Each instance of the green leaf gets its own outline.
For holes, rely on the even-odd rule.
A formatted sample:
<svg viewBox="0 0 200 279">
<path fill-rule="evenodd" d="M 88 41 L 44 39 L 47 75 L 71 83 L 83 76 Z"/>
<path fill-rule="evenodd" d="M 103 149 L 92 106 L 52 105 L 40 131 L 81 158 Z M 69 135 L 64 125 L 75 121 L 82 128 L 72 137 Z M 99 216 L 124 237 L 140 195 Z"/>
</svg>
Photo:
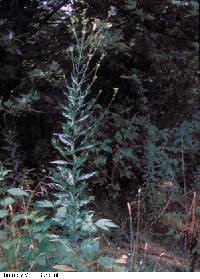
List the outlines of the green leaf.
<svg viewBox="0 0 200 279">
<path fill-rule="evenodd" d="M 66 161 L 62 160 L 57 160 L 50 163 L 53 163 L 51 164 L 63 165 L 70 164 Z"/>
<path fill-rule="evenodd" d="M 19 214 L 15 215 L 12 219 L 12 222 L 15 223 L 23 219 L 24 219 L 24 214 Z"/>
<path fill-rule="evenodd" d="M 108 219 L 99 219 L 95 224 L 98 228 L 108 231 L 109 231 L 109 228 L 114 228 L 119 227 L 110 220 Z"/>
<path fill-rule="evenodd" d="M 86 218 L 85 217 L 85 221 L 82 226 L 81 229 L 82 230 L 86 232 L 93 233 L 97 232 L 97 227 L 94 225 L 92 217 L 93 217 L 93 212 L 92 214 L 88 214 Z"/>
<path fill-rule="evenodd" d="M 86 157 L 80 156 L 76 158 L 76 162 L 81 165 L 82 164 L 83 164 L 89 159 Z"/>
<path fill-rule="evenodd" d="M 4 217 L 8 216 L 8 210 L 0 210 L 0 218 L 4 218 Z"/>
<path fill-rule="evenodd" d="M 6 175 L 10 172 L 12 172 L 10 170 L 6 170 L 0 169 L 0 181 L 3 181 L 4 180 Z"/>
<path fill-rule="evenodd" d="M 91 261 L 94 259 L 97 254 L 98 250 L 99 252 L 100 244 L 98 239 L 87 239 L 89 240 L 84 240 L 81 245 L 81 250 L 86 260 Z"/>
<path fill-rule="evenodd" d="M 61 207 L 57 209 L 57 212 L 55 216 L 56 219 L 62 218 L 66 216 L 67 209 L 65 208 L 67 207 Z"/>
<path fill-rule="evenodd" d="M 66 139 L 64 135 L 60 134 L 59 133 L 59 137 L 60 141 L 66 145 L 67 145 L 71 147 L 72 145 L 72 143 L 68 140 Z"/>
<path fill-rule="evenodd" d="M 104 143 L 99 147 L 106 152 L 111 153 L 113 152 L 112 148 L 108 145 L 105 143 Z"/>
<path fill-rule="evenodd" d="M 9 205 L 14 203 L 15 201 L 13 198 L 9 197 L 6 198 L 0 202 L 0 206 L 1 205 L 5 207 Z"/>
<path fill-rule="evenodd" d="M 50 220 L 45 221 L 40 223 L 35 224 L 34 227 L 35 228 L 30 228 L 33 233 L 35 233 L 42 232 L 40 233 L 48 232 L 48 230 L 50 227 L 52 223 Z M 44 235 L 43 236 L 44 238 Z"/>
<path fill-rule="evenodd" d="M 86 145 L 82 146 L 82 147 L 77 149 L 78 151 L 82 151 L 90 149 L 90 150 L 94 148 L 92 147 L 95 147 L 95 145 Z"/>
<path fill-rule="evenodd" d="M 19 188 L 10 188 L 7 192 L 13 196 L 29 196 L 29 194 L 23 190 Z"/>
<path fill-rule="evenodd" d="M 90 116 L 88 115 L 86 115 L 84 116 L 75 122 L 78 123 L 84 121 Z"/>
<path fill-rule="evenodd" d="M 38 201 L 36 204 L 37 207 L 46 208 L 53 208 L 54 207 L 53 203 L 49 202 L 51 201 L 45 200 L 43 201 Z"/>
<path fill-rule="evenodd" d="M 96 225 L 95 227 L 94 224 L 90 223 L 86 223 L 82 225 L 81 230 L 87 232 L 92 233 L 96 233 L 97 231 Z"/>
<path fill-rule="evenodd" d="M 68 170 L 68 174 L 67 181 L 70 185 L 74 185 L 74 177 L 71 171 L 72 170 Z"/>
<path fill-rule="evenodd" d="M 96 172 L 92 172 L 92 173 L 87 174 L 80 177 L 79 180 L 86 180 L 90 178 L 96 174 Z"/>
</svg>

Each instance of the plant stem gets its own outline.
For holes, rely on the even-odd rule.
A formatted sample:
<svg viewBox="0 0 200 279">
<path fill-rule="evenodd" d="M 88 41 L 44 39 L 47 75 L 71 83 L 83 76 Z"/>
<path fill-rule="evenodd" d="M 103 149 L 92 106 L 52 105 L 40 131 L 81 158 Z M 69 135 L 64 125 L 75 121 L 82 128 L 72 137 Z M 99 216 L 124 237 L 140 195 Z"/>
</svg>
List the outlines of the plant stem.
<svg viewBox="0 0 200 279">
<path fill-rule="evenodd" d="M 140 221 L 140 215 L 141 199 L 141 189 L 139 189 L 138 192 L 138 203 L 137 218 L 137 222 L 136 237 L 134 251 L 135 249 L 134 258 L 134 267 L 136 270 L 137 263 L 138 251 L 139 237 Z"/>
</svg>

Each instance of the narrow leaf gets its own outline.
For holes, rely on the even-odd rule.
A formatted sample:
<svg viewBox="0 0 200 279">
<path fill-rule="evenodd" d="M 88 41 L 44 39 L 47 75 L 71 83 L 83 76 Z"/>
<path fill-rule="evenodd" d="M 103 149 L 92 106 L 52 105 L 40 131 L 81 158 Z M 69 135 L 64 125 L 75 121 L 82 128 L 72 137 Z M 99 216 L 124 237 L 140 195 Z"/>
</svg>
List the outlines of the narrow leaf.
<svg viewBox="0 0 200 279">
<path fill-rule="evenodd" d="M 38 201 L 36 204 L 37 207 L 48 208 L 53 208 L 54 207 L 53 203 L 49 202 L 51 201 L 45 200 L 43 201 Z"/>
<path fill-rule="evenodd" d="M 86 145 L 88 146 L 84 146 L 80 148 L 77 149 L 80 151 L 91 149 L 96 145 Z"/>
<path fill-rule="evenodd" d="M 90 116 L 88 115 L 85 116 L 76 121 L 75 123 L 77 123 L 81 122 L 85 120 Z"/>
<path fill-rule="evenodd" d="M 53 163 L 51 164 L 63 165 L 70 164 L 66 161 L 62 160 L 57 160 L 50 163 Z"/>
<path fill-rule="evenodd" d="M 63 137 L 65 136 L 59 135 L 59 138 L 61 142 L 71 147 L 72 143 L 65 138 Z"/>
<path fill-rule="evenodd" d="M 87 174 L 80 177 L 79 180 L 79 181 L 84 180 L 86 180 L 90 178 L 96 174 L 96 172 L 92 172 L 92 173 Z"/>
</svg>

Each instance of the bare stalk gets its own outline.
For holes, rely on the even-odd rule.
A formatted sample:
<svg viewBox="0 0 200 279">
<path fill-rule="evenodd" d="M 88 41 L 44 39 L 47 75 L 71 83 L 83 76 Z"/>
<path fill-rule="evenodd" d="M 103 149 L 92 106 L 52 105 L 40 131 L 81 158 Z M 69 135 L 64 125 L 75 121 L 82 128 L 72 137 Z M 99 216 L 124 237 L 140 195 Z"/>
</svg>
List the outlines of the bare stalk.
<svg viewBox="0 0 200 279">
<path fill-rule="evenodd" d="M 139 239 L 140 223 L 140 218 L 141 202 L 141 189 L 139 189 L 138 192 L 138 201 L 137 216 L 137 224 L 136 235 L 134 251 L 134 267 L 135 269 L 137 265 L 138 251 Z"/>
</svg>

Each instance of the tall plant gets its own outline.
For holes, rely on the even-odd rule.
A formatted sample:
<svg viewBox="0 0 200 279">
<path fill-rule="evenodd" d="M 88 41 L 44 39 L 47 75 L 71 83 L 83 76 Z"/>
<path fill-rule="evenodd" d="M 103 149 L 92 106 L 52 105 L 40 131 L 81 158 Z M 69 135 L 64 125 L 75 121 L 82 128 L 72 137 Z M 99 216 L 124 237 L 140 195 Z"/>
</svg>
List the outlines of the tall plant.
<svg viewBox="0 0 200 279">
<path fill-rule="evenodd" d="M 93 22 L 92 30 L 90 32 L 90 23 L 86 18 L 84 13 L 81 22 L 75 17 L 71 16 L 71 29 L 75 43 L 68 49 L 67 53 L 72 63 L 72 71 L 70 76 L 66 82 L 66 90 L 64 94 L 66 100 L 61 106 L 64 120 L 61 132 L 55 135 L 53 142 L 54 147 L 58 150 L 63 159 L 52 162 L 58 166 L 53 174 L 53 179 L 61 187 L 61 192 L 54 194 L 59 199 L 56 201 L 57 211 L 54 218 L 55 223 L 62 229 L 65 240 L 56 239 L 57 242 L 62 241 L 66 244 L 66 239 L 70 244 L 69 257 L 64 256 L 64 262 L 69 264 L 79 270 L 85 270 L 81 264 L 84 260 L 88 261 L 92 261 L 96 255 L 99 249 L 99 239 L 95 237 L 94 233 L 97 232 L 97 228 L 108 230 L 112 227 L 117 226 L 107 219 L 103 219 L 93 222 L 93 212 L 85 207 L 91 201 L 91 197 L 87 194 L 88 186 L 88 180 L 94 176 L 96 172 L 93 169 L 90 173 L 86 171 L 86 165 L 89 158 L 91 150 L 95 147 L 94 143 L 95 137 L 95 127 L 96 123 L 92 126 L 87 123 L 91 123 L 93 105 L 96 98 L 91 98 L 91 88 L 97 77 L 97 72 L 104 55 L 106 54 L 102 53 L 96 65 L 91 68 L 91 62 L 94 56 L 102 45 L 107 26 L 107 22 L 100 22 L 98 19 Z M 79 32 L 81 24 L 82 30 Z"/>
</svg>

